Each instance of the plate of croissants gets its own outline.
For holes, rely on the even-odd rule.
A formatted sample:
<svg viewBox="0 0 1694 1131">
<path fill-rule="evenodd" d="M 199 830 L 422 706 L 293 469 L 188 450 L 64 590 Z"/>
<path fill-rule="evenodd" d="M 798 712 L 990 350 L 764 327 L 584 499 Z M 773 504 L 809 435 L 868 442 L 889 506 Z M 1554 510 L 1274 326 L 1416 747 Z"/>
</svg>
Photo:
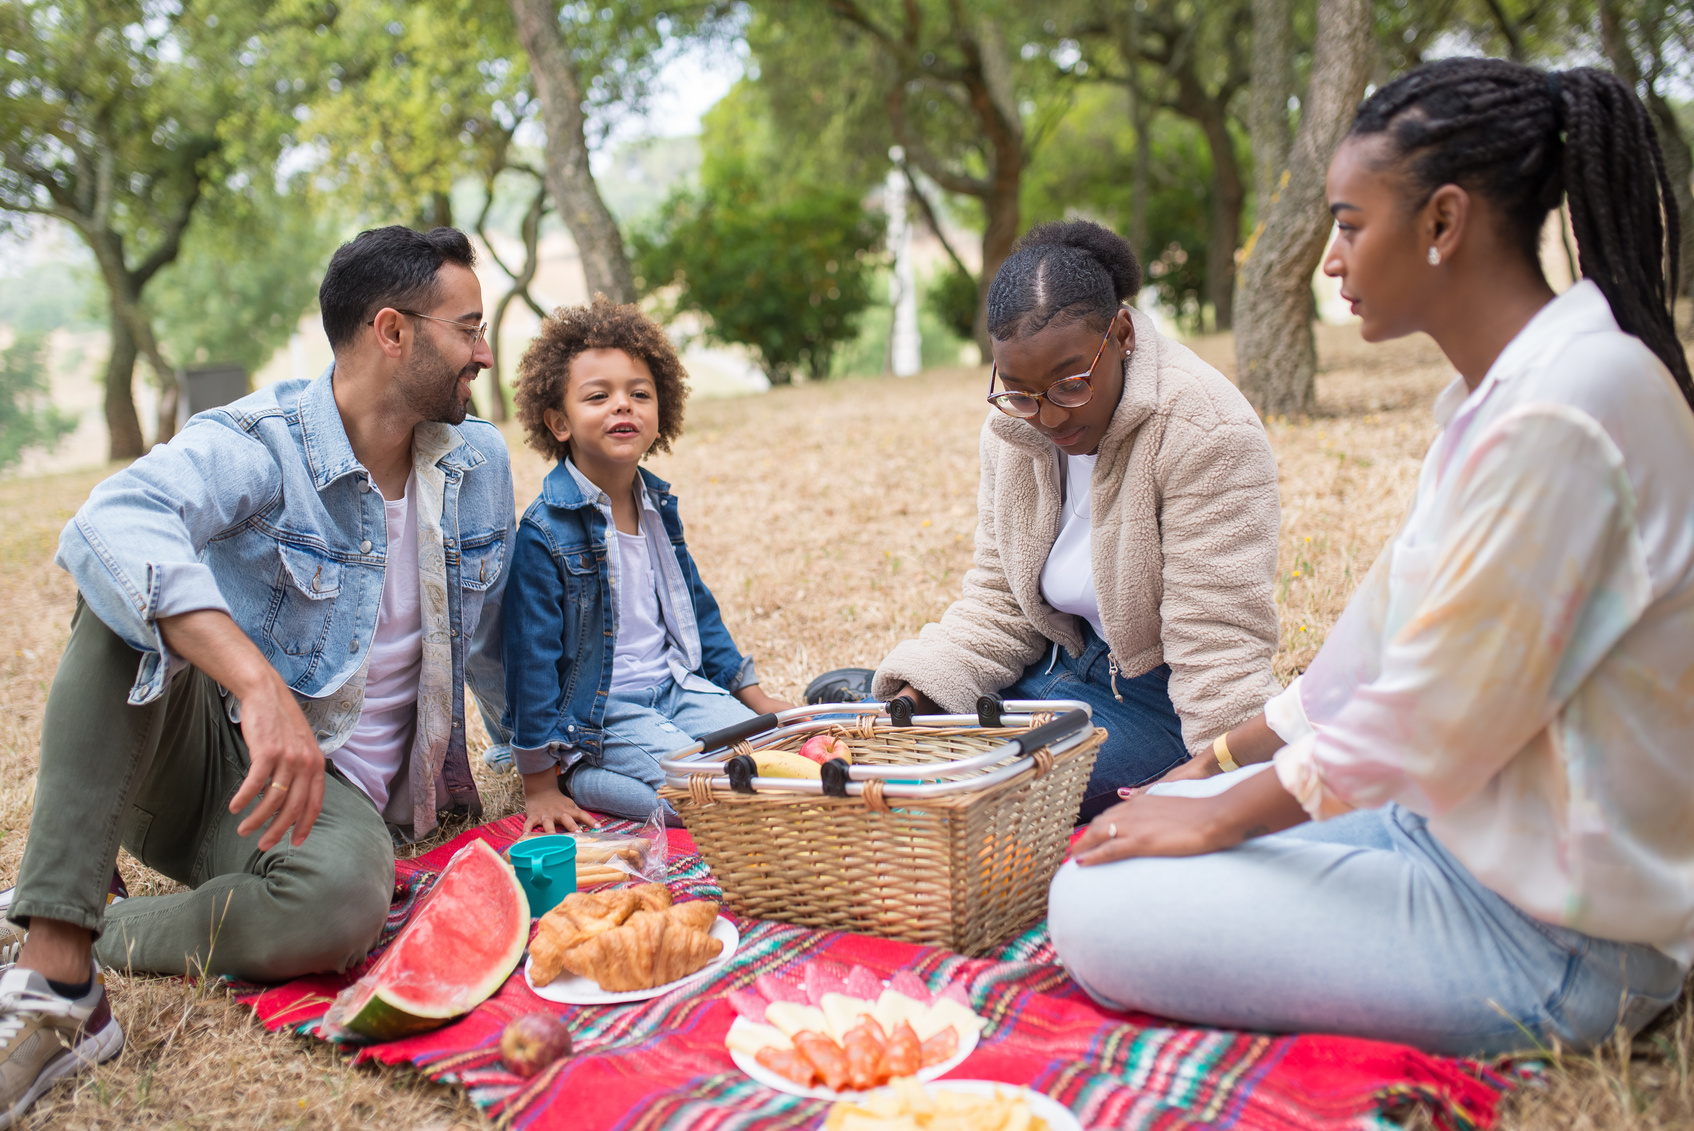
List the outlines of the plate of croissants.
<svg viewBox="0 0 1694 1131">
<path fill-rule="evenodd" d="M 544 999 L 565 1004 L 610 1004 L 651 999 L 707 974 L 726 963 L 739 946 L 739 933 L 733 923 L 718 914 L 719 903 L 709 901 L 673 902 L 669 889 L 659 884 L 640 884 L 606 890 L 573 893 L 544 915 L 530 946 L 524 973 L 531 990 Z"/>
</svg>

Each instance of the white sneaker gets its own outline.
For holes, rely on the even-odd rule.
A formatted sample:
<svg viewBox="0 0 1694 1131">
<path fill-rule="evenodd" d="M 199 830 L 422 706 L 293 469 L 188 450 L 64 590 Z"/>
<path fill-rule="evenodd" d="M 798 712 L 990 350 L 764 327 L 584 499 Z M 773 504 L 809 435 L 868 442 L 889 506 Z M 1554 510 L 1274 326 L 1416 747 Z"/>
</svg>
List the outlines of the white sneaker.
<svg viewBox="0 0 1694 1131">
<path fill-rule="evenodd" d="M 38 971 L 13 966 L 0 975 L 0 1128 L 10 1128 L 56 1080 L 117 1056 L 123 1047 L 122 1031 L 110 1009 L 101 972 L 95 964 L 90 991 L 75 1001 L 55 994 Z"/>
</svg>

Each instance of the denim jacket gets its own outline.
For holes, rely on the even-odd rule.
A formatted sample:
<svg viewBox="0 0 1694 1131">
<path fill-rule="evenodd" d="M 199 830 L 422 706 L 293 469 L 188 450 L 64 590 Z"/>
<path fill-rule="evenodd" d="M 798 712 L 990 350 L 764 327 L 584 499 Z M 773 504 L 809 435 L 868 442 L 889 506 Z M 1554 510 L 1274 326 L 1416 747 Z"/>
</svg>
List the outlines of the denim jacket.
<svg viewBox="0 0 1694 1131">
<path fill-rule="evenodd" d="M 561 460 L 545 478 L 541 493 L 519 521 L 513 553 L 512 579 L 505 597 L 507 631 L 504 636 L 507 711 L 502 728 L 510 731 L 513 760 L 520 772 L 532 773 L 600 754 L 605 709 L 610 690 L 617 630 L 613 571 L 617 553 L 607 540 L 614 526 L 609 498 L 566 461 Z M 685 542 L 675 500 L 667 484 L 643 468 L 640 472 L 646 514 L 656 514 L 675 557 L 659 554 L 661 601 L 672 644 L 685 671 L 731 692 L 758 682 L 753 660 L 739 654 L 709 589 L 702 582 Z"/>
<path fill-rule="evenodd" d="M 174 438 L 101 483 L 63 531 L 56 561 L 72 575 L 91 610 L 142 655 L 128 702 L 139 706 L 159 698 L 178 660 L 169 653 L 156 622 L 159 618 L 207 608 L 228 612 L 295 693 L 326 755 L 341 747 L 357 722 L 383 586 L 387 531 L 384 502 L 351 448 L 333 397 L 333 365 L 315 381 L 282 381 L 221 408 L 200 413 Z M 464 690 L 467 677 L 489 720 L 504 714 L 500 608 L 513 529 L 513 492 L 505 440 L 491 424 L 472 418 L 461 425 L 421 424 L 413 434 L 421 516 L 419 557 L 425 636 L 418 730 L 409 767 L 415 835 L 428 833 L 440 808 L 481 809 L 466 757 Z M 230 717 L 239 719 L 239 704 L 230 697 Z"/>
</svg>

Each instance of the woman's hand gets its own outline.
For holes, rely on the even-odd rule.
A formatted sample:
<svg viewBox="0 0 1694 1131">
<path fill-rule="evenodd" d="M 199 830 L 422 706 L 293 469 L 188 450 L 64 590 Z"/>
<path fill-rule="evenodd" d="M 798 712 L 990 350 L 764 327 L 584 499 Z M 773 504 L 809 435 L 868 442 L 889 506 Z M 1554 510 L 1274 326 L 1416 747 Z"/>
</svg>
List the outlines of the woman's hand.
<svg viewBox="0 0 1694 1131">
<path fill-rule="evenodd" d="M 740 689 L 733 694 L 746 706 L 759 714 L 776 713 L 793 708 L 794 704 L 774 698 L 763 692 L 759 684 L 751 684 Z"/>
<path fill-rule="evenodd" d="M 1187 780 L 1198 780 L 1217 775 L 1221 772 L 1216 760 L 1215 753 L 1209 748 L 1170 770 L 1150 784 L 1155 784 Z"/>
<path fill-rule="evenodd" d="M 902 686 L 898 692 L 892 698 L 906 697 L 914 703 L 914 714 L 930 714 L 941 713 L 939 706 L 912 685 L 908 683 Z"/>
<path fill-rule="evenodd" d="M 1199 855 L 1235 847 L 1244 841 L 1286 829 L 1309 819 L 1297 800 L 1283 788 L 1274 772 L 1260 772 L 1215 797 L 1198 799 L 1149 795 L 1139 792 L 1099 815 L 1073 847 L 1073 857 L 1079 866 L 1091 866 L 1131 857 Z"/>
<path fill-rule="evenodd" d="M 525 816 L 521 837 L 534 830 L 547 832 L 575 832 L 579 826 L 598 827 L 600 822 L 580 808 L 574 801 L 559 790 L 557 773 L 551 769 L 523 775 L 525 799 Z"/>
</svg>

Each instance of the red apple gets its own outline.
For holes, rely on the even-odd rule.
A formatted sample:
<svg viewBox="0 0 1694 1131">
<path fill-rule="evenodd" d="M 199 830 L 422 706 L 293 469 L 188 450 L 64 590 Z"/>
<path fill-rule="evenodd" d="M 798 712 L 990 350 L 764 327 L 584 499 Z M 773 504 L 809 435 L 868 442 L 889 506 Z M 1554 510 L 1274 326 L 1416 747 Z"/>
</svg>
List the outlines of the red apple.
<svg viewBox="0 0 1694 1131">
<path fill-rule="evenodd" d="M 820 765 L 836 757 L 851 762 L 850 748 L 844 739 L 824 734 L 810 736 L 798 751 L 801 756 L 810 759 Z"/>
</svg>

